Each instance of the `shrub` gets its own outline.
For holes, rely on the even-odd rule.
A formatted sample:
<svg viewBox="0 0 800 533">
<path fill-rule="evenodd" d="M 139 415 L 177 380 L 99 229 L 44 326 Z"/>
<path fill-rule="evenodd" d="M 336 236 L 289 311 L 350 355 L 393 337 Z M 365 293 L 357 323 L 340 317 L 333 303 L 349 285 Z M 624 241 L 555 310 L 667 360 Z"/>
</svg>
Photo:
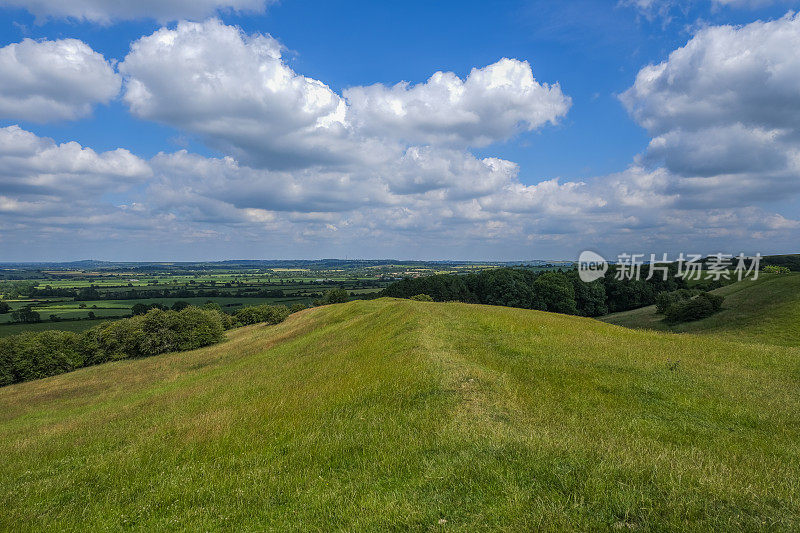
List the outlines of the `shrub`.
<svg viewBox="0 0 800 533">
<path fill-rule="evenodd" d="M 660 314 L 665 314 L 668 308 L 672 305 L 679 302 L 690 299 L 701 292 L 687 289 L 678 289 L 680 290 L 665 292 L 660 292 L 656 297 L 655 303 L 656 307 L 656 312 Z"/>
<path fill-rule="evenodd" d="M 89 330 L 97 344 L 97 348 L 102 354 L 103 361 L 140 357 L 144 355 L 140 350 L 143 343 L 145 334 L 142 325 L 145 315 L 139 315 L 134 317 L 110 322 Z"/>
<path fill-rule="evenodd" d="M 82 367 L 120 359 L 145 357 L 173 351 L 191 350 L 220 342 L 224 337 L 224 331 L 235 324 L 235 318 L 214 309 L 204 309 L 190 306 L 178 311 L 154 308 L 142 314 L 97 326 L 80 334 L 60 331 L 29 332 L 0 339 L 0 385 L 4 385 L 54 375 Z M 284 306 L 264 306 L 242 308 L 237 314 L 236 321 L 241 317 L 244 323 L 266 322 L 272 324 L 280 322 L 288 316 L 290 310 Z"/>
<path fill-rule="evenodd" d="M 432 297 L 426 294 L 423 293 L 412 296 L 410 299 L 416 301 L 428 302 L 432 302 L 434 301 Z"/>
<path fill-rule="evenodd" d="M 346 290 L 340 288 L 338 289 L 331 289 L 327 291 L 321 301 L 321 305 L 324 305 L 340 303 L 344 303 L 349 301 L 349 296 Z"/>
<path fill-rule="evenodd" d="M 720 310 L 724 299 L 724 297 L 704 292 L 690 299 L 678 301 L 670 305 L 665 312 L 665 321 L 669 323 L 679 323 L 697 320 L 708 317 Z"/>
<path fill-rule="evenodd" d="M 51 330 L 38 333 L 28 332 L 2 339 L 0 346 L 0 378 L 2 385 L 46 377 L 77 369 L 84 366 L 84 355 L 81 350 L 80 335 L 70 332 Z"/>
<path fill-rule="evenodd" d="M 289 309 L 285 306 L 281 305 L 277 306 L 262 305 L 260 306 L 253 306 L 245 307 L 239 310 L 234 314 L 234 318 L 238 324 L 245 325 L 260 323 L 276 324 L 281 322 L 287 318 L 290 313 Z"/>
<path fill-rule="evenodd" d="M 768 265 L 763 267 L 762 271 L 766 273 L 787 274 L 791 273 L 790 267 L 773 265 Z"/>
<path fill-rule="evenodd" d="M 210 300 L 203 304 L 201 308 L 207 310 L 211 310 L 219 312 L 223 312 L 220 304 L 214 302 Z"/>
<path fill-rule="evenodd" d="M 171 307 L 171 310 L 176 311 L 181 311 L 187 308 L 191 305 L 187 302 L 185 301 L 175 301 Z"/>
<path fill-rule="evenodd" d="M 289 309 L 290 313 L 294 313 L 307 309 L 308 307 L 307 305 L 300 303 L 295 303 L 294 305 L 293 303 Z"/>
<path fill-rule="evenodd" d="M 11 307 L 7 302 L 0 300 L 0 314 L 6 314 L 10 312 L 11 311 Z"/>
</svg>

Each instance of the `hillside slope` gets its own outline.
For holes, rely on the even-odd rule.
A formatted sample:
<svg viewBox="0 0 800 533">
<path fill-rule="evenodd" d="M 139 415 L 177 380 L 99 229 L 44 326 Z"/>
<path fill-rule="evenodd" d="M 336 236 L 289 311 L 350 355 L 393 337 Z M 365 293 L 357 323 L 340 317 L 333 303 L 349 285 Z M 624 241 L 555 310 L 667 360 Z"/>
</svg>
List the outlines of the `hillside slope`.
<svg viewBox="0 0 800 533">
<path fill-rule="evenodd" d="M 195 351 L 113 363 L 0 389 L 0 529 L 113 529 L 266 530 L 482 529 L 703 529 L 800 530 L 800 349 L 738 344 L 711 337 L 675 335 L 625 329 L 588 319 L 509 308 L 380 299 L 318 308 L 298 313 L 280 325 L 237 329 L 225 343 Z"/>
<path fill-rule="evenodd" d="M 788 346 L 800 346 L 800 274 L 762 274 L 757 281 L 746 280 L 723 287 L 712 292 L 725 297 L 722 311 L 708 318 L 692 322 L 670 326 L 662 321 L 663 316 L 656 313 L 654 306 L 608 315 L 599 319 L 607 322 L 627 327 L 668 331 L 718 335 L 725 338 L 747 342 L 758 342 Z"/>
</svg>

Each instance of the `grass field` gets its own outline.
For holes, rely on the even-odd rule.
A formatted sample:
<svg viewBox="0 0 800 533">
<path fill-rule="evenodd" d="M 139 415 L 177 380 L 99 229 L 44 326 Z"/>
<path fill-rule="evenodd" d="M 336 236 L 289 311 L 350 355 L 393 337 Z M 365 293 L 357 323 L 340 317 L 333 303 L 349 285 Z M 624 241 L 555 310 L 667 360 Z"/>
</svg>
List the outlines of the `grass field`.
<svg viewBox="0 0 800 533">
<path fill-rule="evenodd" d="M 0 389 L 0 530 L 53 529 L 69 531 L 108 529 L 262 530 L 291 531 L 420 529 L 472 531 L 489 528 L 509 530 L 800 530 L 800 350 L 790 347 L 730 342 L 717 337 L 630 330 L 589 319 L 509 308 L 382 299 L 315 308 L 295 314 L 282 324 L 234 329 L 225 343 L 196 351 L 112 363 Z"/>
<path fill-rule="evenodd" d="M 654 306 L 608 315 L 600 320 L 628 327 L 666 331 L 717 335 L 727 339 L 735 339 L 747 342 L 759 342 L 789 346 L 800 346 L 800 273 L 786 274 L 762 274 L 757 281 L 745 280 L 711 292 L 725 297 L 722 311 L 705 319 L 671 326 L 662 321 L 663 316 L 656 313 Z"/>
<path fill-rule="evenodd" d="M 57 322 L 52 322 L 48 321 L 30 324 L 13 324 L 7 323 L 0 325 L 0 337 L 4 337 L 19 334 L 25 332 L 39 332 L 47 330 L 54 330 L 80 332 L 99 325 L 108 321 L 99 319 L 97 320 L 81 320 Z"/>
<path fill-rule="evenodd" d="M 86 319 L 91 311 L 96 317 L 111 318 L 130 317 L 132 306 L 138 303 L 149 305 L 157 303 L 169 307 L 179 300 L 197 306 L 201 306 L 208 302 L 218 303 L 225 311 L 232 312 L 243 306 L 272 305 L 280 304 L 289 306 L 295 303 L 310 304 L 314 298 L 276 298 L 197 297 L 193 298 L 146 298 L 131 300 L 66 301 L 60 300 L 33 302 L 29 300 L 9 301 L 13 310 L 34 303 L 33 310 L 39 313 L 43 322 L 30 324 L 11 324 L 11 313 L 0 315 L 0 337 L 25 331 L 39 331 L 43 329 L 61 329 L 73 331 L 79 331 L 97 324 L 93 319 L 82 326 L 65 326 L 61 323 L 49 321 L 50 315 L 55 315 L 61 319 L 72 321 Z M 356 292 L 374 292 L 374 289 L 364 289 Z M 51 327 L 41 327 L 43 323 Z"/>
</svg>

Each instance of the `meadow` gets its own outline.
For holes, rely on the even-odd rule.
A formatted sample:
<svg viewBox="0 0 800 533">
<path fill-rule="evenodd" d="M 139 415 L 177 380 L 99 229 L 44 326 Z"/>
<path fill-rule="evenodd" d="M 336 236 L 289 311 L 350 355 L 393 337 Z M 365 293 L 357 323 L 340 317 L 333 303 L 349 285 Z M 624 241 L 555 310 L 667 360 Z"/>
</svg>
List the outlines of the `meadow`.
<svg viewBox="0 0 800 533">
<path fill-rule="evenodd" d="M 230 331 L 226 342 L 199 350 L 110 363 L 0 389 L 0 529 L 270 530 L 274 531 L 415 529 L 424 530 L 748 530 L 797 531 L 800 524 L 800 349 L 722 333 L 684 334 L 629 329 L 591 319 L 507 307 L 381 299 L 320 307 L 293 314 L 282 324 L 249 326 Z"/>
<path fill-rule="evenodd" d="M 655 305 L 604 316 L 601 320 L 626 327 L 683 333 L 692 333 L 717 336 L 721 338 L 790 346 L 800 346 L 800 273 L 778 274 L 762 274 L 756 281 L 747 280 L 722 287 L 711 292 L 725 297 L 723 308 L 720 312 L 701 320 L 674 325 L 666 324 L 656 312 Z"/>
</svg>

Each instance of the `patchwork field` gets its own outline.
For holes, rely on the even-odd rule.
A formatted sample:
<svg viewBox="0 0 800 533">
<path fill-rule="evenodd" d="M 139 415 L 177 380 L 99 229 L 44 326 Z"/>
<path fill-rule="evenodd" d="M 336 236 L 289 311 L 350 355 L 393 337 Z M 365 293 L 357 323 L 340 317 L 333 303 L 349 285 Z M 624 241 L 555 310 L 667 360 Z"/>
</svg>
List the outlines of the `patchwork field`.
<svg viewBox="0 0 800 533">
<path fill-rule="evenodd" d="M 232 331 L 225 343 L 195 351 L 107 364 L 0 389 L 0 529 L 172 529 L 289 530 L 450 529 L 468 531 L 490 527 L 508 530 L 798 530 L 800 519 L 800 349 L 729 341 L 717 335 L 684 335 L 627 329 L 590 319 L 501 307 L 379 299 L 317 308 L 297 313 L 278 326 L 252 326 Z"/>
</svg>

